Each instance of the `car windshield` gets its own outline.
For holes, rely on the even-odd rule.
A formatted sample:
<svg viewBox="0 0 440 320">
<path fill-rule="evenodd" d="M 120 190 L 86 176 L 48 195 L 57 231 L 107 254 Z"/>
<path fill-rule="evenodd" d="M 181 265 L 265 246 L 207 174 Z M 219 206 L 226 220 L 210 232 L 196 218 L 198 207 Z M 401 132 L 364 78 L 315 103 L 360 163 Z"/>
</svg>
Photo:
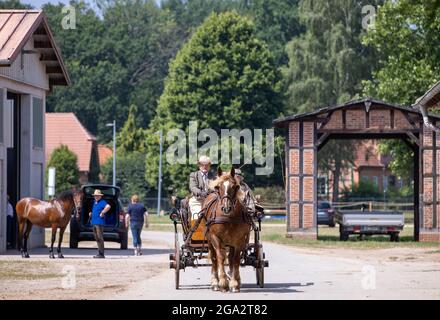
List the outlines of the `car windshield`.
<svg viewBox="0 0 440 320">
<path fill-rule="evenodd" d="M 331 208 L 329 203 L 327 202 L 323 202 L 318 204 L 318 209 L 329 209 Z"/>
</svg>

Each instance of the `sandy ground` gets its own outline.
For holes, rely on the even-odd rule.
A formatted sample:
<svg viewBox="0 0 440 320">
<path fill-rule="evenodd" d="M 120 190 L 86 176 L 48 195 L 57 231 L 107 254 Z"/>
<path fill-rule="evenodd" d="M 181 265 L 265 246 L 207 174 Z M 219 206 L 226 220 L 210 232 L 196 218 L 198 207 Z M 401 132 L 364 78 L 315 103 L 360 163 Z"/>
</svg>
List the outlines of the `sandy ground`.
<svg viewBox="0 0 440 320">
<path fill-rule="evenodd" d="M 259 300 L 272 299 L 440 299 L 440 248 L 398 248 L 369 250 L 339 249 L 296 248 L 264 242 L 264 250 L 271 266 L 265 270 L 265 288 L 260 288 L 255 285 L 255 271 L 250 267 L 241 268 L 242 283 L 242 292 L 238 294 L 212 292 L 209 287 L 210 267 L 190 268 L 180 272 L 181 290 L 174 290 L 174 270 L 168 269 L 168 254 L 172 251 L 173 241 L 173 233 L 148 231 L 143 233 L 144 244 L 144 255 L 140 257 L 132 257 L 132 250 L 119 250 L 117 244 L 107 243 L 106 259 L 96 260 L 92 258 L 96 251 L 94 242 L 80 242 L 80 249 L 63 249 L 65 259 L 49 260 L 46 248 L 30 250 L 31 259 L 23 259 L 14 251 L 0 257 L 0 299 L 255 299 Z"/>
<path fill-rule="evenodd" d="M 112 299 L 115 295 L 128 290 L 137 282 L 150 278 L 162 272 L 169 265 L 160 258 L 170 252 L 167 243 L 150 239 L 144 243 L 147 248 L 143 250 L 143 255 L 139 257 L 133 256 L 133 250 L 118 250 L 119 244 L 113 243 L 106 243 L 106 259 L 93 259 L 93 255 L 97 253 L 95 248 L 96 242 L 80 242 L 80 249 L 73 249 L 63 248 L 64 259 L 48 259 L 48 248 L 29 249 L 31 259 L 23 259 L 14 251 L 9 251 L 7 255 L 0 256 L 0 299 Z"/>
</svg>

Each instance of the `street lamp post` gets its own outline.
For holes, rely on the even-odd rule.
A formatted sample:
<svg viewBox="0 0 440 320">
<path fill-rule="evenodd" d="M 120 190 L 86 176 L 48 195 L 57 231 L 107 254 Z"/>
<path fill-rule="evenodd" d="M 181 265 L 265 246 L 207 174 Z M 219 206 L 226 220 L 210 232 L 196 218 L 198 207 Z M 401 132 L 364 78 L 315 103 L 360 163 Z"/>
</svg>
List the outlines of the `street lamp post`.
<svg viewBox="0 0 440 320">
<path fill-rule="evenodd" d="M 113 177 L 112 182 L 113 186 L 116 186 L 116 122 L 114 119 L 112 123 L 107 123 L 106 126 L 111 127 L 113 127 Z"/>
<path fill-rule="evenodd" d="M 158 184 L 158 190 L 157 209 L 157 213 L 158 217 L 160 215 L 161 203 L 161 198 L 162 178 L 162 163 L 163 143 L 163 132 L 161 129 L 159 132 L 160 140 L 160 144 L 159 163 Z"/>
</svg>

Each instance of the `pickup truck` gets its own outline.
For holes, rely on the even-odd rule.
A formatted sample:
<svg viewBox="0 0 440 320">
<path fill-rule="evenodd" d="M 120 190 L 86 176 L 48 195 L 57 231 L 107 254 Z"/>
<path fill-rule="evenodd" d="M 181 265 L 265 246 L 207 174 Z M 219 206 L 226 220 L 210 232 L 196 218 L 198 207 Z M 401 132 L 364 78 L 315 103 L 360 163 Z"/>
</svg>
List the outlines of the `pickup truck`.
<svg viewBox="0 0 440 320">
<path fill-rule="evenodd" d="M 403 231 L 404 223 L 404 216 L 402 212 L 392 211 L 337 211 L 335 215 L 335 221 L 339 224 L 340 232 L 340 241 L 347 241 L 350 234 L 366 235 L 381 234 L 390 235 L 390 240 L 393 242 L 399 242 L 399 234 L 402 229 Z"/>
</svg>

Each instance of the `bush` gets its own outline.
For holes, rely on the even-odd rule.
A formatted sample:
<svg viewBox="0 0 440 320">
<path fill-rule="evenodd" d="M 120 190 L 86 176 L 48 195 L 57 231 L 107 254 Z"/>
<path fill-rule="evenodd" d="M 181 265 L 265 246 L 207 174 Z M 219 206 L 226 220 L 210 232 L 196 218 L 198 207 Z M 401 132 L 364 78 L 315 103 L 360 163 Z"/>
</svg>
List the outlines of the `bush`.
<svg viewBox="0 0 440 320">
<path fill-rule="evenodd" d="M 56 167 L 56 186 L 57 193 L 63 191 L 79 186 L 79 169 L 77 165 L 77 158 L 76 154 L 69 150 L 66 145 L 62 145 L 59 147 L 54 149 L 48 162 L 46 168 L 46 178 L 47 176 L 47 172 L 49 167 Z"/>
</svg>

